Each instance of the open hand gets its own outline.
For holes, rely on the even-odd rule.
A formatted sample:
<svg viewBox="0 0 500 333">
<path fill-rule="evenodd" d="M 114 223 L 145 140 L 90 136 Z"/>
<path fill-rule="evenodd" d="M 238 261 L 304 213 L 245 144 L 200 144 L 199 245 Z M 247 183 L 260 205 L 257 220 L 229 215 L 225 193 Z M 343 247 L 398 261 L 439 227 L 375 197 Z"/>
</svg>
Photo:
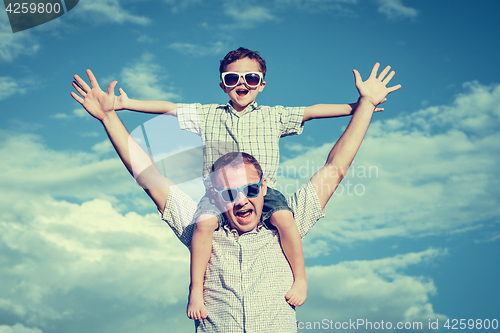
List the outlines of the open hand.
<svg viewBox="0 0 500 333">
<path fill-rule="evenodd" d="M 77 101 L 94 117 L 102 121 L 106 117 L 107 113 L 115 111 L 115 99 L 114 90 L 118 81 L 114 81 L 109 84 L 107 93 L 102 91 L 95 77 L 89 68 L 87 72 L 92 88 L 90 88 L 84 80 L 77 75 L 74 76 L 75 81 L 72 83 L 74 87 L 78 92 L 80 96 L 73 92 L 71 92 L 71 96 Z"/>
<path fill-rule="evenodd" d="M 119 92 L 120 94 L 119 96 L 115 96 L 114 108 L 115 110 L 119 110 L 126 109 L 129 101 L 129 99 L 127 95 L 122 88 L 119 88 Z"/>
<path fill-rule="evenodd" d="M 355 77 L 355 81 L 356 87 L 360 95 L 360 98 L 364 98 L 371 102 L 374 107 L 386 101 L 386 96 L 390 93 L 401 88 L 401 85 L 398 85 L 388 88 L 387 85 L 391 80 L 396 73 L 393 71 L 389 73 L 391 67 L 387 66 L 380 74 L 377 78 L 377 74 L 380 64 L 376 63 L 373 68 L 369 77 L 367 80 L 363 82 L 360 74 L 357 70 L 353 70 Z"/>
</svg>

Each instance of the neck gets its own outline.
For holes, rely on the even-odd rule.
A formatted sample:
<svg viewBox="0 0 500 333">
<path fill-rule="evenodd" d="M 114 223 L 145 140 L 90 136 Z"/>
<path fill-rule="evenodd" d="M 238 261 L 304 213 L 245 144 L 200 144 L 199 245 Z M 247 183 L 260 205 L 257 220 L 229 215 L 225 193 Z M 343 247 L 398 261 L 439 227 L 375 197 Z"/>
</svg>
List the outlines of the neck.
<svg viewBox="0 0 500 333">
<path fill-rule="evenodd" d="M 235 106 L 233 102 L 231 100 L 230 103 L 233 108 L 234 109 L 239 113 L 241 113 L 245 111 L 247 107 L 254 103 L 255 102 L 252 102 L 243 107 Z"/>
</svg>

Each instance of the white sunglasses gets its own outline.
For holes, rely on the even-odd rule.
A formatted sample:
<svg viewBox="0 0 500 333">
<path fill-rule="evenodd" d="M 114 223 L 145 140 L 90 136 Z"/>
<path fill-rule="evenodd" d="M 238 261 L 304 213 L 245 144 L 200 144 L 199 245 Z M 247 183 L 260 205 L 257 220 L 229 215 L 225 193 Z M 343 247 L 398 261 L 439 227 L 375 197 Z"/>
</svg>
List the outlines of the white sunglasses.
<svg viewBox="0 0 500 333">
<path fill-rule="evenodd" d="M 259 72 L 248 72 L 244 73 L 230 72 L 224 72 L 221 74 L 222 82 L 226 87 L 231 88 L 237 86 L 239 82 L 241 77 L 243 77 L 246 85 L 253 88 L 258 87 L 261 83 L 263 78 L 263 74 Z"/>
</svg>

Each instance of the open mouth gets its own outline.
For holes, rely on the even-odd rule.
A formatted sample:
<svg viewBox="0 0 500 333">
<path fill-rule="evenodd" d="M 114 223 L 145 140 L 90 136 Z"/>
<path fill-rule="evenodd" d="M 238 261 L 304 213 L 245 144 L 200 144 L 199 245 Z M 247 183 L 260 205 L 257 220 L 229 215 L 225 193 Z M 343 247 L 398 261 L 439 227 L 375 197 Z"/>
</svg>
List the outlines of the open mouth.
<svg viewBox="0 0 500 333">
<path fill-rule="evenodd" d="M 248 94 L 249 91 L 245 89 L 240 89 L 236 90 L 236 92 L 239 97 L 242 97 Z"/>
<path fill-rule="evenodd" d="M 236 212 L 235 215 L 240 219 L 244 220 L 248 219 L 251 215 L 252 211 L 252 209 L 246 209 L 248 210 L 244 210 Z"/>
</svg>

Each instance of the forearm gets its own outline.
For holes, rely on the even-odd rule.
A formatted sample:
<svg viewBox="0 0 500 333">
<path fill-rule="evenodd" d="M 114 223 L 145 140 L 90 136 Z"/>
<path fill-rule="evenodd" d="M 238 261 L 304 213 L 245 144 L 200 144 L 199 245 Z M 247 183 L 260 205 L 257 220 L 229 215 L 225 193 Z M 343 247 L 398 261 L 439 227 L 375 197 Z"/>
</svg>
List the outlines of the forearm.
<svg viewBox="0 0 500 333">
<path fill-rule="evenodd" d="M 320 203 L 324 207 L 340 182 L 346 174 L 363 140 L 369 126 L 375 107 L 372 103 L 365 99 L 361 98 L 358 102 L 352 117 L 346 129 L 342 135 L 329 153 L 325 166 L 316 173 L 311 180 L 316 187 Z"/>
<path fill-rule="evenodd" d="M 177 107 L 175 103 L 170 102 L 166 101 L 144 101 L 132 99 L 129 99 L 124 107 L 126 109 L 134 111 L 147 113 L 160 114 L 167 113 L 171 115 L 176 116 L 176 111 Z"/>
<path fill-rule="evenodd" d="M 364 138 L 371 120 L 375 107 L 368 101 L 361 99 L 360 100 L 357 107 L 354 112 L 353 116 L 346 129 L 331 151 L 327 159 L 326 166 L 338 168 L 346 171 L 351 164 Z"/>
<path fill-rule="evenodd" d="M 130 135 L 115 112 L 116 108 L 122 109 L 128 99 L 124 91 L 120 88 L 120 96 L 118 99 L 114 94 L 114 90 L 118 81 L 114 81 L 109 84 L 107 93 L 103 92 L 92 72 L 87 69 L 87 74 L 91 83 L 91 89 L 86 82 L 77 75 L 74 76 L 75 80 L 73 86 L 79 94 L 72 92 L 72 97 L 84 107 L 91 116 L 101 121 L 108 135 L 110 140 L 119 156 L 129 173 L 133 175 L 137 182 L 147 193 L 155 203 L 162 214 L 168 196 L 169 190 L 166 178 L 159 173 L 151 159 L 135 141 Z"/>
<path fill-rule="evenodd" d="M 107 133 L 110 140 L 123 163 L 131 175 L 135 178 L 139 170 L 139 166 L 134 167 L 131 156 L 136 154 L 135 160 L 140 161 L 145 161 L 141 171 L 148 167 L 151 163 L 151 160 L 147 154 L 140 148 L 135 150 L 133 146 L 138 145 L 134 140 L 129 140 L 130 135 L 119 118 L 116 112 L 109 112 L 102 121 L 102 123 Z M 134 150 L 134 154 L 130 150 Z"/>
<path fill-rule="evenodd" d="M 155 203 L 160 211 L 162 212 L 168 193 L 167 179 L 158 172 L 153 162 L 149 156 L 135 140 L 131 137 L 116 113 L 114 111 L 108 113 L 102 122 L 110 140 L 124 165 L 137 182 L 147 193 Z"/>
<path fill-rule="evenodd" d="M 352 114 L 356 105 L 356 102 L 351 104 L 318 104 L 305 108 L 304 113 L 303 122 L 313 119 L 326 118 L 347 116 Z"/>
<path fill-rule="evenodd" d="M 390 72 L 390 66 L 385 67 L 379 75 L 377 74 L 380 64 L 376 63 L 373 68 L 369 77 L 366 81 L 362 81 L 361 75 L 357 70 L 353 70 L 356 87 L 360 95 L 352 117 L 345 131 L 330 152 L 324 167 L 317 172 L 311 179 L 311 181 L 316 190 L 323 209 L 340 182 L 346 174 L 364 138 L 372 118 L 373 112 L 382 110 L 375 107 L 386 101 L 386 96 L 390 93 L 401 88 L 401 84 L 391 87 L 386 87 L 396 72 Z"/>
</svg>

